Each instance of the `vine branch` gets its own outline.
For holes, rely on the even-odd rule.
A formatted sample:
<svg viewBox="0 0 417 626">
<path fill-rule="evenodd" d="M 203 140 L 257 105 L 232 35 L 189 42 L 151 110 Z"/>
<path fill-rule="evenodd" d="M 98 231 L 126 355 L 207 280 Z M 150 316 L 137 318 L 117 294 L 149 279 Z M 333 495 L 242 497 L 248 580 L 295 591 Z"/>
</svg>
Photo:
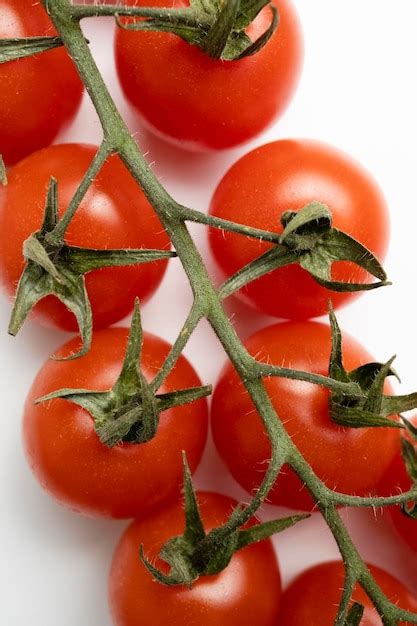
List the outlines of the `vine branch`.
<svg viewBox="0 0 417 626">
<path fill-rule="evenodd" d="M 142 189 L 165 228 L 191 285 L 194 297 L 194 303 L 186 322 L 162 369 L 151 383 L 154 390 L 158 389 L 171 370 L 201 318 L 206 317 L 238 373 L 262 420 L 271 443 L 271 460 L 264 480 L 248 506 L 239 506 L 225 526 L 230 531 L 237 530 L 253 516 L 267 496 L 283 464 L 289 464 L 309 490 L 335 538 L 345 563 L 348 567 L 346 588 L 337 620 L 338 625 L 346 614 L 353 585 L 357 579 L 369 596 L 386 624 L 396 624 L 400 619 L 417 625 L 417 615 L 409 613 L 390 603 L 377 584 L 352 541 L 336 509 L 336 505 L 353 506 L 387 506 L 416 499 L 416 488 L 405 494 L 385 498 L 359 498 L 333 492 L 316 475 L 291 440 L 272 405 L 262 378 L 276 375 L 319 384 L 333 390 L 359 393 L 357 386 L 321 376 L 296 372 L 256 362 L 239 339 L 222 306 L 221 300 L 231 289 L 223 287 L 219 292 L 212 283 L 202 258 L 186 226 L 186 221 L 197 222 L 273 243 L 282 244 L 282 236 L 207 216 L 178 204 L 161 185 L 144 159 L 116 107 L 92 56 L 78 22 L 83 18 L 104 15 L 118 15 L 170 19 L 175 10 L 150 9 L 104 5 L 73 5 L 67 0 L 42 0 L 60 38 L 74 62 L 100 119 L 104 136 L 103 143 L 65 214 L 56 227 L 57 234 L 62 237 L 90 183 L 110 153 L 117 153 Z M 186 21 L 190 15 L 189 9 L 176 10 L 175 19 Z M 375 272 L 384 282 L 384 273 L 377 266 Z M 375 267 L 373 260 L 367 257 L 368 267 Z M 297 233 L 291 231 L 292 242 Z"/>
</svg>

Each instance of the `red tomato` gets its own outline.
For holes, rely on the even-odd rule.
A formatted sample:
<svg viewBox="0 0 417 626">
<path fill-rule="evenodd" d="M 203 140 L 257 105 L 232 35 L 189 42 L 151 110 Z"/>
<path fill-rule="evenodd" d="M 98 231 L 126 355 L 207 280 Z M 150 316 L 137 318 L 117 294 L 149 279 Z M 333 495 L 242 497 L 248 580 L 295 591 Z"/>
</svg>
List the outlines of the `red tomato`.
<svg viewBox="0 0 417 626">
<path fill-rule="evenodd" d="M 59 48 L 30 57 L 8 62 L 0 65 L 0 152 L 3 156 L 6 164 L 11 164 L 23 158 L 32 152 L 50 144 L 59 132 L 75 115 L 80 105 L 83 88 L 73 63 L 64 49 Z M 38 36 L 55 36 L 56 33 L 42 5 L 29 0 L 0 0 L 0 38 L 22 38 Z"/>
<path fill-rule="evenodd" d="M 309 568 L 296 578 L 283 595 L 278 621 L 279 626 L 333 626 L 344 585 L 345 571 L 342 561 L 334 561 L 320 564 Z M 373 565 L 368 565 L 376 581 L 386 595 L 392 602 L 404 609 L 417 612 L 417 600 L 404 585 L 395 578 L 383 570 Z M 353 601 L 361 604 L 366 608 L 360 626 L 382 626 L 382 621 L 371 601 L 361 587 L 357 584 L 353 596 Z"/>
<path fill-rule="evenodd" d="M 332 212 L 334 226 L 355 238 L 382 260 L 388 244 L 388 215 L 385 201 L 379 188 L 366 171 L 346 155 L 325 144 L 304 140 L 286 140 L 271 143 L 256 149 L 241 158 L 226 174 L 216 189 L 211 204 L 211 215 L 275 232 L 281 232 L 280 217 L 287 210 L 297 211 L 314 200 L 328 205 Z M 354 297 L 353 293 L 335 293 L 320 286 L 300 267 L 295 265 L 279 269 L 253 282 L 241 291 L 239 296 L 263 312 L 274 316 L 291 319 L 306 319 L 325 314 L 328 309 L 329 296 L 336 308 Z M 268 250 L 271 244 L 214 229 L 210 230 L 210 244 L 216 260 L 226 274 L 230 275 Z M 365 282 L 368 278 L 366 272 L 349 263 L 337 263 L 333 269 L 333 276 L 336 280 Z"/>
<path fill-rule="evenodd" d="M 378 495 L 389 496 L 408 491 L 412 486 L 411 480 L 406 470 L 406 467 L 402 456 L 400 439 L 398 437 L 396 453 L 392 463 L 383 478 L 377 491 Z M 397 532 L 406 542 L 410 547 L 417 551 L 417 521 L 406 516 L 401 510 L 402 509 L 398 506 L 388 508 L 389 516 Z M 417 415 L 411 421 L 417 426 Z M 417 442 L 412 442 L 415 446 Z"/>
<path fill-rule="evenodd" d="M 177 494 L 182 484 L 182 450 L 186 451 L 191 468 L 195 469 L 201 458 L 207 436 L 207 404 L 205 399 L 180 407 L 173 408 L 161 413 L 158 432 L 152 440 L 143 444 L 123 443 L 109 449 L 101 443 L 95 431 L 93 420 L 87 411 L 61 398 L 34 406 L 36 399 L 61 388 L 83 388 L 106 391 L 113 385 L 121 369 L 129 331 L 123 328 L 112 328 L 95 333 L 90 353 L 74 361 L 47 360 L 34 382 L 25 405 L 23 429 L 24 444 L 30 465 L 42 486 L 60 502 L 82 513 L 119 518 L 142 516 L 157 504 Z M 149 380 L 160 368 L 169 352 L 170 345 L 156 336 L 145 334 L 142 356 L 143 373 Z M 186 358 L 181 356 L 175 368 L 161 389 L 161 393 L 201 385 L 199 378 Z M 77 346 L 78 339 L 74 339 L 59 349 L 58 356 L 70 354 Z"/>
<path fill-rule="evenodd" d="M 165 587 L 153 579 L 138 558 L 139 546 L 143 544 L 146 557 L 160 568 L 165 564 L 157 557 L 161 547 L 169 539 L 184 532 L 184 511 L 182 502 L 175 502 L 142 521 L 136 521 L 126 530 L 116 550 L 111 568 L 109 590 L 111 612 L 116 626 L 165 626 L 169 625 L 188 626 L 254 626 L 276 626 L 278 607 L 281 591 L 280 574 L 270 539 L 251 545 L 235 553 L 228 567 L 218 575 L 200 578 L 191 589 L 184 587 Z M 225 522 L 236 503 L 227 497 L 211 493 L 199 493 L 198 498 L 204 524 L 207 531 Z"/>
<path fill-rule="evenodd" d="M 115 44 L 117 71 L 124 92 L 143 122 L 160 136 L 184 147 L 200 150 L 225 149 L 249 140 L 265 129 L 277 115 L 282 114 L 294 93 L 302 63 L 302 39 L 297 16 L 290 0 L 273 0 L 280 12 L 280 23 L 276 33 L 262 50 L 254 56 L 236 61 L 222 61 L 211 58 L 198 48 L 189 44 L 172 34 L 152 32 L 137 32 L 118 29 Z M 271 20 L 270 8 L 264 8 L 247 32 L 254 40 L 267 29 Z M 190 4 L 185 0 L 130 0 L 130 3 L 146 6 L 184 7 Z"/>
<path fill-rule="evenodd" d="M 19 279 L 24 266 L 22 247 L 24 240 L 33 232 L 39 229 L 42 221 L 48 183 L 52 175 L 58 180 L 59 207 L 60 215 L 64 212 L 94 156 L 95 148 L 91 146 L 71 144 L 50 147 L 33 154 L 8 171 L 8 185 L 0 188 L 0 279 L 7 293 L 13 297 Z M 100 249 L 117 248 L 150 248 L 169 249 L 169 239 L 150 205 L 118 157 L 110 157 L 88 191 L 67 231 L 66 241 L 71 245 Z M 96 328 L 107 326 L 125 317 L 132 309 L 136 295 L 143 301 L 154 292 L 161 280 L 166 268 L 165 260 L 136 266 L 117 268 L 107 268 L 89 273 L 85 278 L 93 313 L 94 324 Z M 76 320 L 65 306 L 52 297 L 48 297 L 37 305 L 35 313 L 37 318 L 64 329 L 73 331 L 77 329 Z"/>
<path fill-rule="evenodd" d="M 359 428 L 344 428 L 334 423 L 329 416 L 329 392 L 322 387 L 308 383 L 274 377 L 265 380 L 266 388 L 274 406 L 292 440 L 316 473 L 330 487 L 348 494 L 365 495 L 378 483 L 394 457 L 398 436 L 396 429 Z M 212 428 L 214 440 L 218 450 L 236 480 L 248 491 L 255 489 L 261 482 L 271 455 L 270 445 L 259 415 L 232 366 L 228 364 L 224 370 L 214 392 L 212 406 Z M 263 328 L 244 343 L 251 354 L 261 361 L 323 375 L 327 375 L 331 343 L 329 326 L 312 322 L 288 322 Z M 313 505 L 312 499 L 293 472 L 285 466 L 268 498 L 271 503 L 308 511 Z M 353 338 L 345 335 L 343 344 L 344 364 L 348 371 L 374 360 Z"/>
</svg>

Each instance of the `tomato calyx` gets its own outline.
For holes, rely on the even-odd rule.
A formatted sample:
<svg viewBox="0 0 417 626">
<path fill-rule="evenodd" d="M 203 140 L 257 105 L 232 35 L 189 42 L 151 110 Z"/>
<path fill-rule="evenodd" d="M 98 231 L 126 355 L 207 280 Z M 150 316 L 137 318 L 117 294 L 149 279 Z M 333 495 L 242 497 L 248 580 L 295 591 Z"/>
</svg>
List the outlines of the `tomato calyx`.
<svg viewBox="0 0 417 626">
<path fill-rule="evenodd" d="M 332 348 L 329 366 L 329 377 L 334 380 L 346 383 L 355 383 L 359 392 L 350 394 L 341 393 L 333 391 L 330 395 L 329 401 L 330 415 L 332 420 L 339 425 L 351 428 L 374 427 L 390 427 L 404 429 L 404 424 L 389 417 L 417 407 L 417 393 L 400 396 L 384 395 L 384 386 L 387 376 L 398 376 L 391 366 L 396 357 L 392 357 L 386 364 L 376 363 L 367 363 L 347 373 L 343 365 L 342 336 L 334 311 L 331 306 L 329 313 L 332 337 Z"/>
<path fill-rule="evenodd" d="M 82 342 L 80 351 L 65 358 L 74 359 L 86 353 L 91 345 L 93 323 L 90 303 L 85 284 L 85 274 L 94 270 L 114 266 L 126 266 L 160 260 L 175 256 L 175 253 L 169 251 L 140 249 L 112 250 L 99 250 L 82 248 L 66 245 L 63 238 L 52 237 L 58 225 L 58 209 L 57 182 L 52 177 L 48 190 L 43 223 L 39 231 L 35 232 L 24 242 L 23 253 L 26 263 L 18 285 L 8 331 L 12 335 L 16 335 L 19 331 L 32 308 L 44 297 L 52 295 L 59 299 L 76 317 Z"/>
<path fill-rule="evenodd" d="M 185 453 L 183 454 L 184 483 L 183 487 L 185 516 L 185 529 L 183 535 L 172 538 L 165 543 L 160 551 L 159 558 L 169 566 L 168 573 L 155 567 L 145 556 L 143 545 L 140 546 L 140 557 L 145 566 L 156 581 L 168 586 L 184 585 L 191 588 L 193 583 L 197 581 L 200 576 L 218 574 L 228 566 L 235 552 L 247 546 L 270 537 L 274 534 L 281 532 L 310 516 L 309 514 L 294 515 L 289 517 L 258 524 L 244 529 L 240 529 L 239 518 L 243 509 L 242 505 L 238 505 L 232 512 L 230 518 L 224 525 L 206 532 L 201 516 L 198 503 Z"/>
<path fill-rule="evenodd" d="M 331 210 L 324 204 L 315 200 L 297 212 L 287 211 L 281 217 L 281 223 L 284 229 L 279 239 L 279 243 L 275 245 L 265 253 L 244 267 L 222 285 L 220 291 L 221 297 L 228 297 L 249 283 L 277 269 L 294 264 L 300 265 L 319 284 L 333 291 L 340 292 L 352 292 L 370 290 L 390 284 L 384 269 L 373 253 L 355 239 L 333 227 Z M 349 261 L 365 270 L 379 281 L 372 283 L 360 283 L 336 281 L 332 277 L 332 265 L 338 261 Z"/>
<path fill-rule="evenodd" d="M 188 43 L 198 47 L 210 57 L 227 61 L 238 60 L 255 54 L 264 47 L 277 29 L 279 21 L 279 14 L 277 8 L 268 0 L 190 0 L 190 8 L 180 9 L 161 9 L 152 13 L 145 9 L 136 11 L 134 15 L 143 15 L 140 20 L 122 20 L 116 15 L 118 26 L 127 30 L 168 32 L 178 36 Z M 245 31 L 265 6 L 271 9 L 271 22 L 266 31 L 256 40 L 252 41 Z M 120 14 L 130 14 L 121 10 Z"/>
<path fill-rule="evenodd" d="M 103 444 L 110 448 L 122 442 L 137 443 L 144 443 L 151 440 L 157 433 L 160 413 L 170 408 L 190 403 L 207 396 L 212 392 L 212 386 L 201 386 L 155 395 L 152 387 L 145 378 L 140 368 L 143 337 L 138 300 L 136 300 L 128 342 L 122 370 L 114 386 L 108 391 L 96 391 L 84 389 L 60 389 L 36 400 L 36 404 L 60 398 L 78 405 L 88 411 L 94 420 L 96 433 Z"/>
<path fill-rule="evenodd" d="M 50 36 L 45 36 L 42 37 L 0 39 L 0 64 L 16 60 L 44 52 L 62 46 L 63 44 L 62 40 L 58 37 Z"/>
</svg>

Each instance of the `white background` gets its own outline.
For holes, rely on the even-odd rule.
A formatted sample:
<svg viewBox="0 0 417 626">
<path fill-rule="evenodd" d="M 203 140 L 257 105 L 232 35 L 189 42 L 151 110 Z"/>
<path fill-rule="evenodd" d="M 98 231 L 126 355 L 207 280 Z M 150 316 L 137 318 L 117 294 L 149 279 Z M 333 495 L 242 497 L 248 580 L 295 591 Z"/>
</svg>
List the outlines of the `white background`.
<svg viewBox="0 0 417 626">
<path fill-rule="evenodd" d="M 289 111 L 274 127 L 248 147 L 218 155 L 203 156 L 191 155 L 167 146 L 132 125 L 132 130 L 165 186 L 179 201 L 206 211 L 212 191 L 228 166 L 251 147 L 277 138 L 310 137 L 330 142 L 355 156 L 372 171 L 385 190 L 391 211 L 392 237 L 386 268 L 395 286 L 366 295 L 338 314 L 343 328 L 356 336 L 379 361 L 398 353 L 396 367 L 403 379 L 403 393 L 417 389 L 416 354 L 416 304 L 417 264 L 416 260 L 417 104 L 415 77 L 417 4 L 413 0 L 307 0 L 298 0 L 297 4 L 305 35 L 306 57 L 301 85 Z M 33 377 L 50 352 L 67 339 L 67 335 L 28 324 L 16 340 L 6 335 L 10 305 L 2 295 L 0 299 L 0 390 L 1 404 L 0 473 L 1 590 L 0 623 L 10 626 L 110 626 L 106 597 L 106 576 L 113 548 L 126 523 L 84 519 L 53 503 L 32 478 L 22 454 L 20 436 L 22 406 Z M 417 559 L 402 544 L 394 542 L 391 530 L 380 521 L 374 524 L 372 512 L 351 511 L 344 515 L 365 558 L 388 569 L 415 589 L 417 584 Z M 285 582 L 309 564 L 337 556 L 336 547 L 320 517 L 316 516 L 275 539 Z M 172 263 L 157 296 L 143 308 L 144 328 L 172 341 L 185 318 L 191 302 L 188 286 L 176 263 Z M 85 23 L 85 32 L 121 110 L 131 122 L 115 78 L 112 54 L 113 21 L 106 18 Z M 206 384 L 214 382 L 224 357 L 209 329 L 203 325 L 185 350 Z M 198 484 L 238 496 L 242 495 L 209 447 L 198 476 Z M 79 118 L 58 141 L 99 142 L 100 130 L 86 97 Z M 248 308 L 234 304 L 236 326 L 243 336 L 272 320 L 253 315 Z M 205 231 L 196 229 L 200 249 L 206 252 Z M 266 506 L 263 518 L 279 512 Z"/>
</svg>

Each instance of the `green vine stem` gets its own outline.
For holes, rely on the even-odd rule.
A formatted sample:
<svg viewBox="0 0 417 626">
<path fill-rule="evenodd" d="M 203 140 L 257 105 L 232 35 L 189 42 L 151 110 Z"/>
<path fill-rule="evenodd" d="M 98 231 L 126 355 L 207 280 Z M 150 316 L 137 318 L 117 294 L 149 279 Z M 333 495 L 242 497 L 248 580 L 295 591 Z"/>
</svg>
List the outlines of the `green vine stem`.
<svg viewBox="0 0 417 626">
<path fill-rule="evenodd" d="M 192 287 L 194 304 L 186 323 L 164 366 L 151 385 L 156 390 L 169 372 L 201 318 L 206 317 L 242 380 L 262 419 L 271 442 L 271 462 L 262 484 L 249 505 L 237 509 L 226 524 L 228 530 L 239 529 L 251 518 L 266 497 L 284 463 L 289 464 L 302 480 L 313 497 L 336 541 L 347 568 L 346 587 L 336 624 L 342 625 L 346 614 L 353 582 L 358 581 L 374 603 L 385 625 L 396 625 L 402 620 L 417 625 L 417 615 L 405 611 L 389 602 L 375 581 L 353 543 L 336 508 L 337 505 L 352 506 L 387 506 L 416 499 L 416 488 L 406 494 L 385 498 L 361 498 L 335 493 L 323 484 L 292 442 L 276 413 L 263 383 L 263 376 L 290 374 L 285 370 L 277 367 L 274 372 L 268 366 L 256 362 L 240 341 L 221 304 L 221 297 L 211 281 L 206 268 L 186 226 L 186 221 L 197 221 L 219 227 L 225 227 L 252 236 L 249 229 L 241 225 L 220 224 L 178 204 L 161 185 L 150 169 L 116 108 L 91 54 L 79 24 L 80 18 L 101 15 L 135 15 L 135 9 L 107 6 L 74 6 L 67 0 L 42 0 L 59 36 L 75 63 L 96 110 L 102 125 L 106 151 L 117 153 L 145 193 L 166 230 Z M 326 377 L 310 376 L 310 383 L 333 385 Z M 79 199 L 84 194 L 81 190 L 70 211 L 74 212 Z M 271 234 L 265 234 L 265 240 L 271 241 Z M 336 381 L 340 387 L 346 384 Z M 86 174 L 85 185 L 89 180 Z M 277 242 L 275 234 L 272 241 Z"/>
</svg>

